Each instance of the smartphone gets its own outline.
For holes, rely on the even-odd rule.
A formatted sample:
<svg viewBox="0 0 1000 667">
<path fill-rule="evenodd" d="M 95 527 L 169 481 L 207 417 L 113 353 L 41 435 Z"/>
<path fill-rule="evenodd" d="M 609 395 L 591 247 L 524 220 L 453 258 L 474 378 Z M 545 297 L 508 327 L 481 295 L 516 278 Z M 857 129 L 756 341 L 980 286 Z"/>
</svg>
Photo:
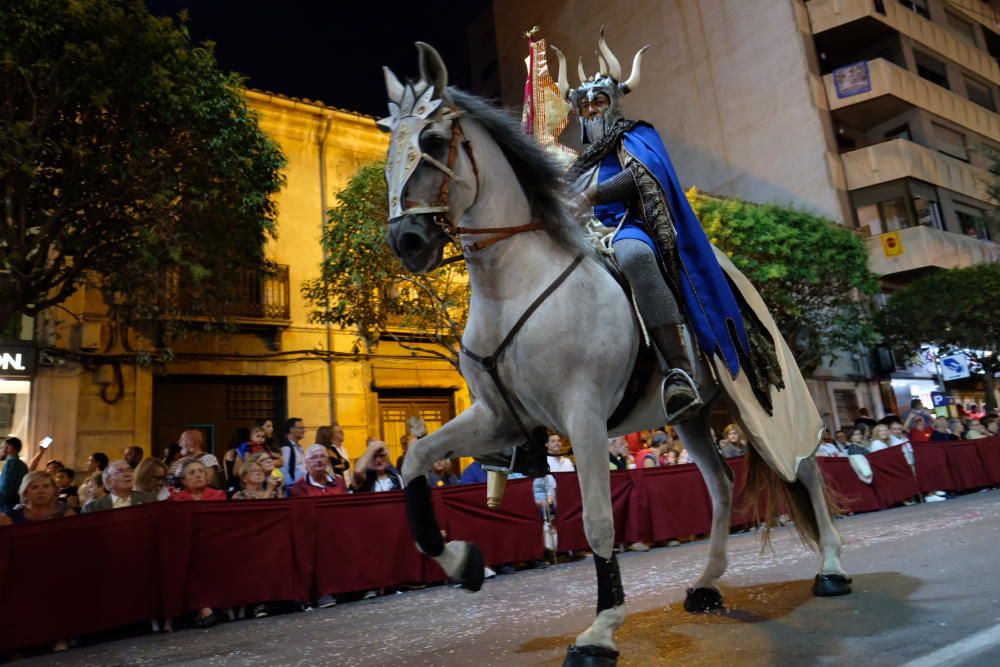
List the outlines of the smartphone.
<svg viewBox="0 0 1000 667">
<path fill-rule="evenodd" d="M 39 446 L 43 449 L 48 448 L 52 443 L 54 439 L 50 436 L 46 436 L 39 442 Z"/>
</svg>

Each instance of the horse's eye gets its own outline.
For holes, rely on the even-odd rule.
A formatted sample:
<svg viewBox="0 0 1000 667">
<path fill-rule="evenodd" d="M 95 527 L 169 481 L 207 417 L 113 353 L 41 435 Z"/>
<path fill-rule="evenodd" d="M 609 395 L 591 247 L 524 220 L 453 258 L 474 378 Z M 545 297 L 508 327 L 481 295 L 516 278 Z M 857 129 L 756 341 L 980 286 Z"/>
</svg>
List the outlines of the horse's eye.
<svg viewBox="0 0 1000 667">
<path fill-rule="evenodd" d="M 448 140 L 441 134 L 431 132 L 422 136 L 420 141 L 422 149 L 426 152 L 431 152 L 439 150 L 445 146 Z"/>
</svg>

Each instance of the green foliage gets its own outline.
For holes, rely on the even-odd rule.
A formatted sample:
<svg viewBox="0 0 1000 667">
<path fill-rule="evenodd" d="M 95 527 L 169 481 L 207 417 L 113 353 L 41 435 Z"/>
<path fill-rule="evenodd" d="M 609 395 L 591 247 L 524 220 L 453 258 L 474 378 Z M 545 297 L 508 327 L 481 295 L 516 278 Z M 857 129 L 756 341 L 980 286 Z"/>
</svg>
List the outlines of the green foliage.
<svg viewBox="0 0 1000 667">
<path fill-rule="evenodd" d="M 393 255 L 386 242 L 387 197 L 383 163 L 379 162 L 361 168 L 337 196 L 338 203 L 330 210 L 322 241 L 326 255 L 320 277 L 304 283 L 301 291 L 314 309 L 309 316 L 310 322 L 335 324 L 342 327 L 356 327 L 360 340 L 369 351 L 384 338 L 395 341 L 414 352 L 448 360 L 458 370 L 461 335 L 468 315 L 469 287 L 463 263 L 451 264 L 423 277 L 408 273 Z"/>
<path fill-rule="evenodd" d="M 152 17 L 139 0 L 6 0 L 0 13 L 0 210 L 4 219 L 0 233 L 0 328 L 19 314 L 31 315 L 65 300 L 84 280 L 100 286 L 116 304 L 129 306 L 134 317 L 154 318 L 192 310 L 210 314 L 222 312 L 235 295 L 238 270 L 262 266 L 264 243 L 275 231 L 276 207 L 272 197 L 282 186 L 283 154 L 263 133 L 241 94 L 239 79 L 219 70 L 210 45 L 193 46 L 186 30 L 171 20 Z"/>
<path fill-rule="evenodd" d="M 846 350 L 851 351 L 875 341 L 870 310 L 870 297 L 878 291 L 878 281 L 868 268 L 867 252 L 863 241 L 847 228 L 812 214 L 786 206 L 762 205 L 701 195 L 689 193 L 692 205 L 712 243 L 725 253 L 759 290 L 803 372 L 810 373 L 825 360 L 831 361 Z"/>
<path fill-rule="evenodd" d="M 886 305 L 877 315 L 877 325 L 887 344 L 899 352 L 914 357 L 925 353 L 928 346 L 936 346 L 940 355 L 964 352 L 973 363 L 985 372 L 988 404 L 993 404 L 993 374 L 1000 370 L 1000 320 L 997 316 L 998 296 L 1000 292 L 1000 263 L 987 263 L 965 268 L 942 270 L 918 279 L 891 295 Z"/>
</svg>

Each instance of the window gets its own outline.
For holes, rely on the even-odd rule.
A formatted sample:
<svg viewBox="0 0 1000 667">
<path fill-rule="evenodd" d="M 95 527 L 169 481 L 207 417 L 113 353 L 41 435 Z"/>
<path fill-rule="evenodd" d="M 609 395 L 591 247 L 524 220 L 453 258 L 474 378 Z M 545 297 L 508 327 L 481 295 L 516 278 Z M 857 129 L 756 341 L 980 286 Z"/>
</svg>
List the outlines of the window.
<svg viewBox="0 0 1000 667">
<path fill-rule="evenodd" d="M 927 19 L 930 19 L 930 15 L 927 4 L 927 0 L 898 0 L 900 5 L 910 10 Z"/>
<path fill-rule="evenodd" d="M 896 231 L 910 226 L 908 213 L 905 200 L 903 197 L 877 203 L 877 208 L 883 232 Z"/>
<path fill-rule="evenodd" d="M 859 411 L 859 403 L 856 390 L 851 389 L 833 389 L 834 405 L 839 426 L 841 429 L 851 428 Z"/>
<path fill-rule="evenodd" d="M 904 124 L 896 127 L 888 131 L 884 134 L 884 139 L 889 140 L 897 138 L 900 138 L 908 140 L 912 140 L 910 129 L 908 124 L 904 123 Z"/>
<path fill-rule="evenodd" d="M 967 162 L 969 160 L 965 136 L 961 133 L 936 123 L 932 123 L 937 148 L 940 152 Z"/>
<path fill-rule="evenodd" d="M 943 226 L 939 203 L 935 200 L 924 198 L 916 195 L 913 200 L 916 216 L 917 224 L 943 230 Z"/>
<path fill-rule="evenodd" d="M 966 76 L 964 80 L 966 91 L 966 95 L 969 100 L 991 111 L 997 111 L 988 86 L 980 83 Z"/>
<path fill-rule="evenodd" d="M 951 12 L 946 12 L 947 24 L 952 33 L 961 39 L 974 46 L 976 46 L 975 29 L 972 23 L 964 19 L 959 17 Z"/>
<path fill-rule="evenodd" d="M 947 70 L 944 63 L 922 52 L 914 50 L 914 56 L 916 61 L 917 73 L 921 77 L 945 88 L 950 89 L 947 74 Z"/>
<path fill-rule="evenodd" d="M 963 205 L 956 204 L 956 215 L 963 235 L 985 241 L 991 240 L 990 230 L 985 219 L 985 215 L 983 210 Z"/>
<path fill-rule="evenodd" d="M 242 420 L 248 423 L 261 418 L 279 414 L 279 399 L 278 388 L 270 384 L 248 384 L 227 384 L 226 389 L 226 418 L 230 420 Z"/>
</svg>

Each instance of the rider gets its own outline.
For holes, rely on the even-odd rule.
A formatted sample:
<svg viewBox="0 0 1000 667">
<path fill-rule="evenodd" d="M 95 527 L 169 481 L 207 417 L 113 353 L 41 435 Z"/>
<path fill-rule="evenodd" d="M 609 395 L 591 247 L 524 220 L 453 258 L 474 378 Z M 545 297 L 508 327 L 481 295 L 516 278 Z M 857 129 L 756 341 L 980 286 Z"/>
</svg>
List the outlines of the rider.
<svg viewBox="0 0 1000 667">
<path fill-rule="evenodd" d="M 669 422 L 682 422 L 694 416 L 703 406 L 680 327 L 686 320 L 703 351 L 720 355 L 734 379 L 748 363 L 749 347 L 739 307 L 708 241 L 679 184 L 665 148 L 655 128 L 644 122 L 625 119 L 620 100 L 638 85 L 641 58 L 645 48 L 636 55 L 630 79 L 620 84 L 621 71 L 617 60 L 605 43 L 602 28 L 600 40 L 601 70 L 588 79 L 580 66 L 581 84 L 570 90 L 565 78 L 565 57 L 556 49 L 560 62 L 559 87 L 578 115 L 585 149 L 571 167 L 571 177 L 580 196 L 577 204 L 592 210 L 593 216 L 614 231 L 612 245 L 617 262 L 631 286 L 648 334 L 665 364 L 664 402 Z"/>
</svg>

